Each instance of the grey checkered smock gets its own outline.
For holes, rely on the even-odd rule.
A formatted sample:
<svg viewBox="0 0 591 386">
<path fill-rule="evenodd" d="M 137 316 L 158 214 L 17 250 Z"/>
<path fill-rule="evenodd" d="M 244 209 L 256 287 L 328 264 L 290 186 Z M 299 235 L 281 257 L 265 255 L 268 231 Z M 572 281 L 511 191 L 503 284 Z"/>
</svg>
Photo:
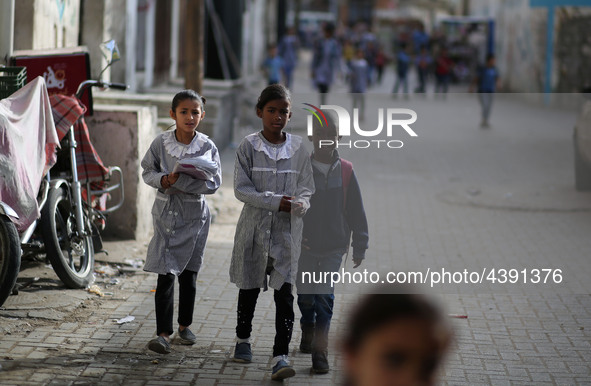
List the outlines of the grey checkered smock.
<svg viewBox="0 0 591 386">
<path fill-rule="evenodd" d="M 309 154 L 303 146 L 301 137 L 287 133 L 286 141 L 280 144 L 273 144 L 267 141 L 261 133 L 255 133 L 246 137 L 238 147 L 235 161 L 234 184 L 235 195 L 244 205 L 237 225 L 230 269 L 230 279 L 241 289 L 264 288 L 270 287 L 279 290 L 284 283 L 295 283 L 298 259 L 300 253 L 303 222 L 301 217 L 278 211 L 282 196 L 292 196 L 307 209 L 314 190 L 314 182 Z M 267 274 L 271 275 L 267 284 Z"/>
<path fill-rule="evenodd" d="M 214 143 L 203 134 L 197 133 L 190 145 L 177 142 L 173 130 L 162 133 L 154 140 L 140 164 L 144 170 L 142 176 L 145 182 L 158 190 L 152 210 L 154 233 L 149 245 L 144 270 L 160 274 L 172 273 L 178 276 L 184 269 L 199 272 L 201 266 L 210 224 L 210 214 L 204 194 L 213 194 L 221 185 L 221 167 L 218 151 Z M 174 186 L 166 190 L 161 187 L 161 178 L 172 170 L 177 160 L 201 156 L 208 150 L 212 150 L 212 158 L 218 165 L 217 173 L 212 181 L 198 180 L 181 173 Z"/>
</svg>

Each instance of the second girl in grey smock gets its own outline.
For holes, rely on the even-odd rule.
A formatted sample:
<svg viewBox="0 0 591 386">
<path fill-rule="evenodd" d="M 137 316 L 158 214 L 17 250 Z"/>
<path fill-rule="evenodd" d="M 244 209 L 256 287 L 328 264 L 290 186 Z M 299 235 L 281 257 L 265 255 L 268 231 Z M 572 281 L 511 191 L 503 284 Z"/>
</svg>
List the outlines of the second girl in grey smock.
<svg viewBox="0 0 591 386">
<path fill-rule="evenodd" d="M 240 289 L 267 288 L 267 273 L 270 277 L 268 285 L 272 288 L 279 290 L 284 283 L 295 284 L 298 260 L 300 252 L 303 222 L 301 217 L 278 211 L 282 196 L 292 196 L 307 209 L 314 190 L 313 176 L 309 154 L 302 145 L 302 138 L 286 132 L 286 140 L 279 144 L 274 144 L 266 140 L 262 134 L 258 132 L 247 136 L 238 147 L 235 162 L 234 189 L 236 197 L 245 203 L 236 228 L 230 271 L 230 278 Z"/>
</svg>

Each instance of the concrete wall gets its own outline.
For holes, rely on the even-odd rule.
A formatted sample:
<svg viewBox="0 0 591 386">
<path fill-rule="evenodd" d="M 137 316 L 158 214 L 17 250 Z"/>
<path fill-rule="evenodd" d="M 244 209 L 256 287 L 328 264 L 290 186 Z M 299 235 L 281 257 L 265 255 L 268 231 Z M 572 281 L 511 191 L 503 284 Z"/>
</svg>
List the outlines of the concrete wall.
<svg viewBox="0 0 591 386">
<path fill-rule="evenodd" d="M 498 63 L 502 78 L 502 82 L 506 90 L 521 92 L 542 92 L 545 76 L 546 12 L 542 9 L 531 9 L 527 0 L 513 2 L 508 2 L 498 9 L 498 22 L 496 32 L 496 50 L 498 58 Z"/>
<path fill-rule="evenodd" d="M 260 64 L 264 53 L 264 46 L 265 42 L 262 18 L 263 14 L 264 4 L 263 0 L 247 0 L 245 10 L 243 17 L 242 54 L 242 74 L 247 78 L 259 72 Z"/>
<path fill-rule="evenodd" d="M 199 126 L 199 130 L 210 137 L 219 149 L 223 149 L 233 141 L 233 134 L 234 130 L 238 125 L 238 112 L 240 108 L 240 102 L 242 86 L 240 81 L 224 81 L 204 79 L 204 95 L 207 100 L 205 108 L 206 114 L 205 118 Z M 174 122 L 170 120 L 171 125 Z"/>
<path fill-rule="evenodd" d="M 577 93 L 587 89 L 587 93 L 591 92 L 591 14 L 570 14 L 566 12 L 560 12 L 559 19 L 560 24 L 557 37 L 556 51 L 558 79 L 556 86 L 556 92 L 566 92 Z M 591 6 L 588 10 L 591 11 Z"/>
<path fill-rule="evenodd" d="M 470 13 L 474 16 L 486 16 L 496 18 L 496 47 L 497 65 L 500 71 L 502 83 L 506 91 L 521 92 L 543 92 L 545 82 L 546 60 L 547 8 L 531 8 L 529 0 L 472 0 L 470 4 Z M 591 60 L 591 43 L 589 35 L 591 7 L 555 7 L 554 39 L 551 80 L 551 90 L 561 92 L 567 91 L 577 92 L 577 80 L 584 81 L 576 76 L 570 80 L 572 72 L 590 73 L 584 66 Z"/>
<path fill-rule="evenodd" d="M 10 65 L 10 58 L 14 49 L 14 8 L 15 10 L 14 0 L 5 0 L 0 3 L 0 65 Z"/>
<path fill-rule="evenodd" d="M 14 50 L 43 49 L 78 46 L 80 0 L 59 0 L 55 1 L 41 0 L 19 0 L 15 2 L 15 23 L 14 46 Z"/>
<path fill-rule="evenodd" d="M 81 35 L 81 43 L 88 47 L 91 61 L 91 76 L 96 79 L 107 63 L 100 50 L 100 44 L 108 40 L 113 39 L 117 41 L 122 60 L 111 67 L 103 74 L 102 78 L 114 82 L 128 83 L 133 90 L 135 86 L 135 38 L 136 34 L 134 17 L 136 10 L 137 0 L 83 0 L 83 27 Z M 129 12 L 130 7 L 133 8 L 133 12 Z"/>
<path fill-rule="evenodd" d="M 81 35 L 83 44 L 88 47 L 91 64 L 91 77 L 96 78 L 103 64 L 103 60 L 99 45 L 105 41 L 105 35 L 103 19 L 105 4 L 103 0 L 83 0 L 83 10 L 82 19 L 83 27 Z"/>
<path fill-rule="evenodd" d="M 152 141 L 160 131 L 156 126 L 157 116 L 155 107 L 134 106 L 94 105 L 94 116 L 87 119 L 90 132 L 91 140 L 103 162 L 107 166 L 111 165 L 118 166 L 122 169 L 124 178 L 125 198 L 123 207 L 108 216 L 106 230 L 102 233 L 106 236 L 127 239 L 146 239 L 151 234 L 152 228 L 151 207 L 155 198 L 156 190 L 146 185 L 141 178 L 141 161 Z M 113 200 L 118 198 L 113 194 Z"/>
</svg>

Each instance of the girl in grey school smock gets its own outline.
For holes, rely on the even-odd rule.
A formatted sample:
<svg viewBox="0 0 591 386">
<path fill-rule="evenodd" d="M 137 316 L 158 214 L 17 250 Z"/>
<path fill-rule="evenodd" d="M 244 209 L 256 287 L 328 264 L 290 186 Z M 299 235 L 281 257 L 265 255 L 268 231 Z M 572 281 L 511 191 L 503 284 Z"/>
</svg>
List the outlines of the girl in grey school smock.
<svg viewBox="0 0 591 386">
<path fill-rule="evenodd" d="M 213 160 L 220 166 L 218 150 L 213 142 L 204 134 L 198 132 L 189 146 L 176 141 L 174 130 L 162 133 L 154 140 L 142 162 L 144 182 L 158 190 L 152 210 L 154 226 L 154 235 L 149 245 L 144 271 L 162 274 L 172 273 L 178 276 L 185 269 L 198 272 L 201 266 L 210 223 L 210 213 L 204 195 L 214 193 L 221 185 L 221 166 L 212 181 L 198 180 L 181 173 L 177 182 L 171 188 L 164 190 L 161 186 L 161 177 L 172 171 L 176 162 L 181 159 L 198 157 L 211 150 Z"/>
<path fill-rule="evenodd" d="M 240 289 L 265 288 L 269 287 L 279 290 L 284 283 L 295 284 L 301 245 L 303 222 L 301 217 L 278 211 L 280 199 L 284 196 L 295 196 L 295 202 L 301 202 L 306 210 L 309 206 L 309 201 L 314 189 L 313 177 L 309 154 L 303 146 L 301 137 L 287 133 L 285 142 L 280 144 L 272 144 L 259 132 L 247 136 L 242 142 L 237 150 L 234 180 L 235 195 L 244 205 L 236 229 L 230 271 L 231 282 L 235 283 Z M 270 279 L 267 284 L 267 273 Z"/>
<path fill-rule="evenodd" d="M 156 198 L 152 208 L 154 234 L 149 244 L 144 271 L 158 273 L 158 278 L 155 296 L 157 338 L 151 340 L 148 345 L 150 350 L 165 354 L 170 352 L 169 339 L 173 332 L 174 290 L 175 278 L 179 281 L 178 332 L 176 339 L 178 344 L 195 344 L 196 338 L 189 328 L 192 322 L 195 300 L 197 275 L 201 267 L 210 223 L 210 213 L 204 195 L 214 193 L 221 185 L 221 169 L 218 151 L 215 144 L 205 135 L 195 130 L 205 115 L 204 109 L 205 99 L 192 90 L 184 90 L 175 95 L 170 113 L 176 124 L 176 128 L 161 134 L 153 141 L 141 163 L 143 170 L 142 177 L 147 184 L 157 189 Z M 199 174 L 203 179 L 194 178 L 188 174 L 175 172 L 175 165 L 182 160 L 187 164 L 208 165 L 208 173 Z"/>
<path fill-rule="evenodd" d="M 292 288 L 296 281 L 303 225 L 302 217 L 307 209 L 314 190 L 314 182 L 309 154 L 302 145 L 302 138 L 282 131 L 291 117 L 291 99 L 289 91 L 283 85 L 273 84 L 264 89 L 258 99 L 256 107 L 257 116 L 262 120 L 263 131 L 245 136 L 236 153 L 234 187 L 235 196 L 244 204 L 236 229 L 230 269 L 230 280 L 239 287 L 238 295 L 236 335 L 237 339 L 233 360 L 238 362 L 247 363 L 253 361 L 250 341 L 253 319 L 260 288 L 272 287 L 275 307 L 275 337 L 274 341 L 271 380 L 279 380 L 295 376 L 295 370 L 289 364 L 288 356 L 294 320 Z"/>
</svg>

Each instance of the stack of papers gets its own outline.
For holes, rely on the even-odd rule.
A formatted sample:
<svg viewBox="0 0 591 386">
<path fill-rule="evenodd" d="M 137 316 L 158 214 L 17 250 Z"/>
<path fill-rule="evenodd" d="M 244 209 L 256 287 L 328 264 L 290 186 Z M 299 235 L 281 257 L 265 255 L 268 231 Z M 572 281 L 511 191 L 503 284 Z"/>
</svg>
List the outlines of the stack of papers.
<svg viewBox="0 0 591 386">
<path fill-rule="evenodd" d="M 217 163 L 212 159 L 211 150 L 209 150 L 200 157 L 183 159 L 176 162 L 172 172 L 175 173 L 184 173 L 196 179 L 213 181 L 213 179 L 217 172 Z"/>
</svg>

